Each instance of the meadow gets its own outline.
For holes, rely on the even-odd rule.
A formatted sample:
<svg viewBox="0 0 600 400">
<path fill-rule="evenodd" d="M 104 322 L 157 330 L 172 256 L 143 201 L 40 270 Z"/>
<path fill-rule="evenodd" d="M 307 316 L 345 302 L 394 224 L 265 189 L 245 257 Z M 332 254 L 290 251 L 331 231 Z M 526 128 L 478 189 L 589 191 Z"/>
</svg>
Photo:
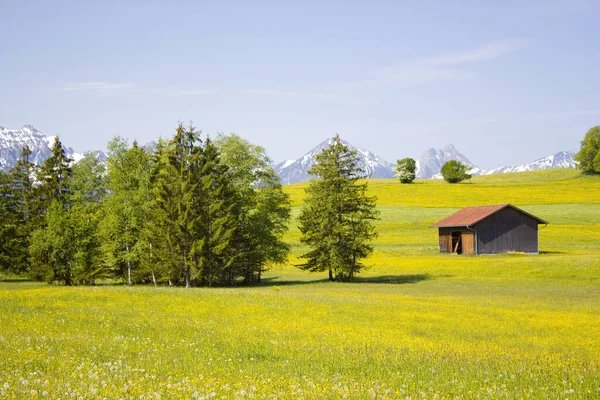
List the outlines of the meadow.
<svg viewBox="0 0 600 400">
<path fill-rule="evenodd" d="M 271 269 L 259 285 L 248 287 L 193 289 L 112 285 L 89 287 L 65 287 L 8 279 L 0 282 L 0 398 L 154 398 L 379 399 L 482 398 L 585 399 L 600 398 L 600 176 L 582 176 L 579 171 L 566 169 L 473 178 L 471 182 L 453 185 L 431 180 L 402 185 L 393 180 L 370 180 L 370 193 L 377 196 L 382 219 L 376 223 L 379 234 L 368 268 L 352 283 L 327 282 L 326 273 L 311 274 L 295 268 L 304 249 L 293 221 L 287 239 L 294 249 L 288 264 Z M 437 231 L 428 226 L 464 206 L 511 203 L 551 223 L 539 232 L 541 255 L 456 256 L 438 253 Z M 286 186 L 297 217 L 302 203 L 305 184 Z"/>
</svg>

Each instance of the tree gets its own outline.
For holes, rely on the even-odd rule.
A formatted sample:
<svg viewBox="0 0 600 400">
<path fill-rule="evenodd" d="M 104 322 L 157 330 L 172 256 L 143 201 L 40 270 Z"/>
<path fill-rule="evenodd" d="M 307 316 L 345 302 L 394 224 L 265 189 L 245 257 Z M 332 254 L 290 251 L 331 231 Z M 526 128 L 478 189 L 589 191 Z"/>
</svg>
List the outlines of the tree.
<svg viewBox="0 0 600 400">
<path fill-rule="evenodd" d="M 327 147 L 316 156 L 315 163 L 308 172 L 317 178 L 311 181 L 306 191 L 305 203 L 299 217 L 301 236 L 300 240 L 312 249 L 300 257 L 307 261 L 298 267 L 312 272 L 329 271 L 329 280 L 350 280 L 365 267 L 360 261 L 373 252 L 373 246 L 369 243 L 377 236 L 372 221 L 377 219 L 376 198 L 367 196 L 367 183 L 358 183 L 359 179 L 363 178 L 357 153 L 341 143 L 340 136 L 336 135 Z"/>
<path fill-rule="evenodd" d="M 441 169 L 442 175 L 445 181 L 452 184 L 460 182 L 467 179 L 471 179 L 471 175 L 467 174 L 467 170 L 469 167 L 456 160 L 450 160 L 443 165 Z"/>
<path fill-rule="evenodd" d="M 45 281 L 49 283 L 56 281 L 63 281 L 65 285 L 73 285 L 74 256 L 76 251 L 75 244 L 75 240 L 72 222 L 65 204 L 58 199 L 52 199 L 47 208 L 45 216 L 46 221 L 45 226 L 39 228 L 34 231 L 31 238 L 30 248 L 31 262 L 31 269 L 30 274 L 34 277 Z"/>
<path fill-rule="evenodd" d="M 97 279 L 108 276 L 101 247 L 101 241 L 99 226 L 102 219 L 102 202 L 106 193 L 104 174 L 105 168 L 92 153 L 88 153 L 82 160 L 73 167 L 73 176 L 71 182 L 71 206 L 69 210 L 75 245 L 75 249 L 73 268 L 73 279 L 75 283 L 93 285 Z"/>
<path fill-rule="evenodd" d="M 575 160 L 579 162 L 578 166 L 583 172 L 587 174 L 600 173 L 600 126 L 595 126 L 588 131 L 582 141 L 580 150 L 575 157 Z"/>
<path fill-rule="evenodd" d="M 66 201 L 69 193 L 69 183 L 72 173 L 71 164 L 73 160 L 68 157 L 57 135 L 54 140 L 53 144 L 51 148 L 52 155 L 45 160 L 44 164 L 38 171 L 37 178 L 40 183 L 37 189 L 43 204 L 42 211 L 46 210 L 52 199 L 56 199 L 62 201 Z"/>
<path fill-rule="evenodd" d="M 113 276 L 124 279 L 130 285 L 135 279 L 142 280 L 144 276 L 140 276 L 140 253 L 136 251 L 143 230 L 149 217 L 148 208 L 148 193 L 150 189 L 150 156 L 134 142 L 133 146 L 129 147 L 126 141 L 120 137 L 115 137 L 107 146 L 111 156 L 107 160 L 107 184 L 108 193 L 103 202 L 103 217 L 100 226 L 102 238 L 102 246 L 105 257 L 105 261 L 112 271 Z"/>
<path fill-rule="evenodd" d="M 279 179 L 274 170 L 271 161 L 262 147 L 254 145 L 235 134 L 219 134 L 215 142 L 221 154 L 221 160 L 229 168 L 228 176 L 235 188 L 239 204 L 239 225 L 235 247 L 239 255 L 237 263 L 241 268 L 241 273 L 246 283 L 254 281 L 260 282 L 261 274 L 268 269 L 270 265 L 286 262 L 289 251 L 289 245 L 283 241 L 283 235 L 287 232 L 290 215 L 289 196 L 283 192 Z"/>
<path fill-rule="evenodd" d="M 217 147 L 207 138 L 202 152 L 199 190 L 202 194 L 199 213 L 200 222 L 195 232 L 197 239 L 194 243 L 192 252 L 197 268 L 194 278 L 198 280 L 200 284 L 209 286 L 218 285 L 232 285 L 237 275 L 235 268 L 237 261 L 244 255 L 236 252 L 235 243 L 239 226 L 239 208 L 234 187 L 229 179 L 227 166 L 221 163 Z"/>
<path fill-rule="evenodd" d="M 5 205 L 0 213 L 3 223 L 2 230 L 6 236 L 2 235 L 5 241 L 1 247 L 4 251 L 5 256 L 9 254 L 7 267 L 11 272 L 19 274 L 26 272 L 29 267 L 29 248 L 31 233 L 40 224 L 39 203 L 36 199 L 36 191 L 34 187 L 33 180 L 37 167 L 30 161 L 31 151 L 26 144 L 22 149 L 20 157 L 16 164 L 5 176 L 2 185 L 3 201 Z"/>
<path fill-rule="evenodd" d="M 173 138 L 167 145 L 163 152 L 153 190 L 160 218 L 160 224 L 164 229 L 164 236 L 171 254 L 170 267 L 174 280 L 183 279 L 186 287 L 190 287 L 193 279 L 198 273 L 197 247 L 201 239 L 198 234 L 200 227 L 203 196 L 200 190 L 200 180 L 202 148 L 200 144 L 199 134 L 192 125 L 186 130 L 180 122 Z"/>
<path fill-rule="evenodd" d="M 416 167 L 416 163 L 414 159 L 410 158 L 406 158 L 401 160 L 398 160 L 394 170 L 401 183 L 412 183 L 416 176 L 415 173 Z"/>
</svg>

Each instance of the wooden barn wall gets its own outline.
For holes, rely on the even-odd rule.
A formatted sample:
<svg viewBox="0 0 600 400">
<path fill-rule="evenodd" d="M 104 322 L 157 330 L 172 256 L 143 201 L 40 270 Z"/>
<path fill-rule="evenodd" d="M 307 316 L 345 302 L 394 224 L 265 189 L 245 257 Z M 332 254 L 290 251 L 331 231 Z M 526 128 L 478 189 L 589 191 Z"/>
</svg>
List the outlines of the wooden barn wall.
<svg viewBox="0 0 600 400">
<path fill-rule="evenodd" d="M 493 254 L 507 252 L 513 252 L 538 253 L 538 232 L 537 220 L 529 216 L 511 208 L 505 208 L 476 224 L 479 254 Z"/>
<path fill-rule="evenodd" d="M 464 227 L 456 227 L 452 228 L 439 228 L 439 244 L 441 253 L 452 253 L 451 244 L 451 232 L 461 231 L 462 241 L 463 254 L 475 254 L 475 247 L 474 232 Z"/>
</svg>

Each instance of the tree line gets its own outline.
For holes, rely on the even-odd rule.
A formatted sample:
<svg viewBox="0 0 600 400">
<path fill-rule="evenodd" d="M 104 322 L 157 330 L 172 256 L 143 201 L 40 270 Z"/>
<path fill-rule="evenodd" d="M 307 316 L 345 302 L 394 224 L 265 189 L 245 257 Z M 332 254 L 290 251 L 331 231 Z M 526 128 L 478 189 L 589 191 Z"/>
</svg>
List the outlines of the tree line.
<svg viewBox="0 0 600 400">
<path fill-rule="evenodd" d="M 272 264 L 285 262 L 290 248 L 282 239 L 288 228 L 290 204 L 263 148 L 253 145 L 234 134 L 220 135 L 214 141 L 207 137 L 201 138 L 197 129 L 179 124 L 171 140 L 159 140 L 155 149 L 148 151 L 135 142 L 130 146 L 122 137 L 116 137 L 108 143 L 109 157 L 104 165 L 90 154 L 74 165 L 57 137 L 52 146 L 52 155 L 39 167 L 31 161 L 31 150 L 25 146 L 16 165 L 6 173 L 0 172 L 0 270 L 49 282 L 90 285 L 104 278 L 120 279 L 128 284 L 147 283 L 189 286 L 220 286 L 260 281 L 262 273 Z"/>
</svg>

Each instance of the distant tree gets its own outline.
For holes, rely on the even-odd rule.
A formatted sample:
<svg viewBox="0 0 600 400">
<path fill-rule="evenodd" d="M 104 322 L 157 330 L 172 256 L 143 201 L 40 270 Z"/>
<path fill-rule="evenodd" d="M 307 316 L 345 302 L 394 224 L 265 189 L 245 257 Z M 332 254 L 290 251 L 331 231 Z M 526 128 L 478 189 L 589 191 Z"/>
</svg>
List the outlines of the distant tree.
<svg viewBox="0 0 600 400">
<path fill-rule="evenodd" d="M 579 162 L 578 166 L 583 172 L 587 174 L 600 173 L 600 126 L 595 126 L 588 131 L 582 141 L 580 150 L 574 159 Z"/>
<path fill-rule="evenodd" d="M 316 155 L 314 164 L 308 172 L 316 178 L 311 181 L 306 191 L 305 202 L 299 217 L 299 228 L 302 234 L 300 241 L 310 247 L 310 251 L 301 256 L 306 262 L 298 267 L 314 272 L 328 270 L 330 280 L 349 281 L 365 267 L 360 261 L 372 253 L 373 247 L 370 243 L 377 235 L 371 222 L 379 217 L 376 208 L 376 198 L 367 195 L 367 183 L 358 183 L 359 179 L 363 178 L 357 153 L 341 143 L 340 137 L 336 135 L 329 146 Z"/>
<path fill-rule="evenodd" d="M 467 174 L 467 171 L 469 167 L 456 160 L 450 160 L 443 165 L 441 169 L 442 176 L 446 182 L 451 183 L 458 183 L 464 181 L 462 180 L 471 179 L 471 175 Z"/>
<path fill-rule="evenodd" d="M 416 164 L 415 160 L 411 158 L 406 158 L 401 160 L 398 160 L 394 170 L 401 183 L 412 183 L 415 178 Z"/>
<path fill-rule="evenodd" d="M 51 148 L 52 155 L 46 159 L 42 167 L 37 170 L 37 179 L 39 183 L 37 190 L 42 203 L 42 213 L 48 206 L 52 199 L 56 199 L 63 202 L 68 201 L 69 189 L 69 183 L 72 173 L 72 169 L 71 164 L 73 160 L 68 157 L 62 144 L 57 136 L 55 138 Z"/>
<path fill-rule="evenodd" d="M 289 196 L 283 192 L 279 179 L 274 170 L 271 161 L 262 147 L 254 145 L 234 134 L 225 135 L 220 133 L 215 142 L 221 154 L 221 160 L 229 168 L 228 176 L 235 188 L 239 205 L 239 227 L 235 244 L 236 250 L 239 255 L 237 263 L 240 267 L 245 282 L 260 281 L 262 273 L 268 269 L 270 265 L 286 262 L 289 251 L 289 245 L 283 241 L 283 235 L 287 232 L 290 215 Z"/>
</svg>

